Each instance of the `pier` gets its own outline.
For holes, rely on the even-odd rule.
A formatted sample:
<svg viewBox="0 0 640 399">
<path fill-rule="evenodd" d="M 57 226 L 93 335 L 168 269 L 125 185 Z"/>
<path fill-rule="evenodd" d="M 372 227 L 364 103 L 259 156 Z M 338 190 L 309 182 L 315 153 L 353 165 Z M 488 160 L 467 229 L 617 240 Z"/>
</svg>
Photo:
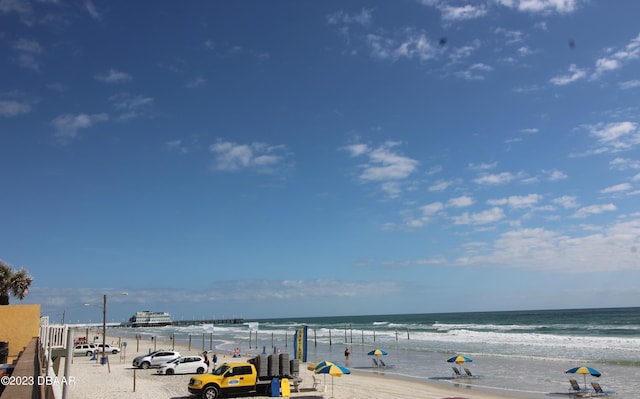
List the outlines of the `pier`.
<svg viewBox="0 0 640 399">
<path fill-rule="evenodd" d="M 173 326 L 186 326 L 206 324 L 218 325 L 221 324 L 244 324 L 244 318 L 229 318 L 227 319 L 212 319 L 190 320 L 173 320 L 172 323 Z"/>
</svg>

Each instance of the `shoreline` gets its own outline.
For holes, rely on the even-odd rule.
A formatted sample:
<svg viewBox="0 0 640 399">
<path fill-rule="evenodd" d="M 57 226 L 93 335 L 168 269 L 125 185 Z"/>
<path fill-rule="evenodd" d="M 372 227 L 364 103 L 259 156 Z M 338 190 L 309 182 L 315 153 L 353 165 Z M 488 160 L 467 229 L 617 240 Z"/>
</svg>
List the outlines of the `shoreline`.
<svg viewBox="0 0 640 399">
<path fill-rule="evenodd" d="M 70 399 L 84 399 L 91 396 L 93 399 L 156 398 L 186 399 L 195 397 L 187 392 L 187 385 L 190 375 L 175 375 L 171 376 L 157 375 L 155 369 L 134 369 L 131 363 L 134 357 L 148 353 L 155 346 L 159 349 L 169 349 L 173 347 L 183 355 L 194 355 L 203 353 L 201 349 L 181 343 L 158 339 L 151 344 L 147 341 L 137 349 L 135 341 L 130 342 L 111 332 L 106 341 L 114 346 L 127 341 L 126 348 L 119 355 L 109 355 L 108 365 L 103 365 L 85 356 L 75 356 L 69 371 L 75 383 L 68 386 Z M 427 380 L 406 376 L 390 375 L 376 370 L 368 371 L 352 369 L 352 374 L 338 378 L 315 375 L 305 367 L 309 364 L 300 365 L 300 376 L 303 380 L 298 393 L 292 388 L 291 397 L 310 398 L 365 399 L 373 398 L 398 399 L 410 397 L 420 399 L 439 399 L 451 397 L 481 399 L 524 399 L 537 398 L 524 392 L 501 392 L 492 388 L 488 389 L 467 384 L 462 381 L 449 383 L 435 380 Z M 220 350 L 212 350 L 218 353 L 218 365 L 226 362 L 245 361 L 253 356 L 246 354 L 234 359 L 231 354 Z M 316 390 L 312 389 L 314 377 L 323 383 Z M 58 373 L 61 378 L 64 372 L 64 359 Z M 242 396 L 241 398 L 258 396 Z"/>
</svg>

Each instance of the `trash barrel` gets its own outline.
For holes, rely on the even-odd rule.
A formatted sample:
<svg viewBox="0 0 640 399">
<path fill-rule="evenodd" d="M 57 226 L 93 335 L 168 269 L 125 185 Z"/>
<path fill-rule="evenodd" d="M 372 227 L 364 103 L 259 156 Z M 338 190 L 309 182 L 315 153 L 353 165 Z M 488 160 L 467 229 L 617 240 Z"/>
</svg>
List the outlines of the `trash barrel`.
<svg viewBox="0 0 640 399">
<path fill-rule="evenodd" d="M 103 357 L 101 357 L 101 364 L 103 365 L 107 364 L 107 357 L 105 356 Z"/>
<path fill-rule="evenodd" d="M 300 369 L 300 360 L 298 359 L 291 359 L 290 362 L 290 371 L 291 375 L 296 375 L 299 373 Z"/>
<path fill-rule="evenodd" d="M 273 378 L 271 382 L 271 397 L 280 397 L 280 382 L 278 378 Z"/>
</svg>

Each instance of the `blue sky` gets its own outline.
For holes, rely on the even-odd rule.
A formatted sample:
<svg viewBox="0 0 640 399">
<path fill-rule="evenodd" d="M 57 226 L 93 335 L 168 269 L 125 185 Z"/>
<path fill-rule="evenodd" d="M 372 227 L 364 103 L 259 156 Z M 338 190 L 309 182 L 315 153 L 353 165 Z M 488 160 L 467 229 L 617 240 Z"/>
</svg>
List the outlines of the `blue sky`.
<svg viewBox="0 0 640 399">
<path fill-rule="evenodd" d="M 75 320 L 100 320 L 100 312 L 81 305 L 109 296 L 109 321 L 119 321 L 142 309 L 172 312 L 175 318 L 238 316 L 245 318 L 557 308 L 640 305 L 640 126 L 640 28 L 632 15 L 640 15 L 640 3 L 629 1 L 538 0 L 267 1 L 224 2 L 0 0 L 0 151 L 0 258 L 14 267 L 26 267 L 35 280 L 25 303 L 41 303 L 43 314 Z"/>
</svg>

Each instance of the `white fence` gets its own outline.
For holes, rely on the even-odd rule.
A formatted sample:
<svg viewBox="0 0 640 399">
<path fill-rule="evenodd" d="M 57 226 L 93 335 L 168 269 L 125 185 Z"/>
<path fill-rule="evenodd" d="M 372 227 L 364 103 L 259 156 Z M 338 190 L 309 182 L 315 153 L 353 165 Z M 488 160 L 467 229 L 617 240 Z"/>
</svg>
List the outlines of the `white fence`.
<svg viewBox="0 0 640 399">
<path fill-rule="evenodd" d="M 41 317 L 40 325 L 39 340 L 40 346 L 39 351 L 42 368 L 42 374 L 52 379 L 56 379 L 57 377 L 53 367 L 53 363 L 51 354 L 53 349 L 65 349 L 69 330 L 69 325 L 56 325 L 48 323 L 48 317 Z M 53 399 L 63 399 L 63 393 L 60 384 L 51 384 Z M 45 396 L 50 397 L 49 393 Z"/>
</svg>

